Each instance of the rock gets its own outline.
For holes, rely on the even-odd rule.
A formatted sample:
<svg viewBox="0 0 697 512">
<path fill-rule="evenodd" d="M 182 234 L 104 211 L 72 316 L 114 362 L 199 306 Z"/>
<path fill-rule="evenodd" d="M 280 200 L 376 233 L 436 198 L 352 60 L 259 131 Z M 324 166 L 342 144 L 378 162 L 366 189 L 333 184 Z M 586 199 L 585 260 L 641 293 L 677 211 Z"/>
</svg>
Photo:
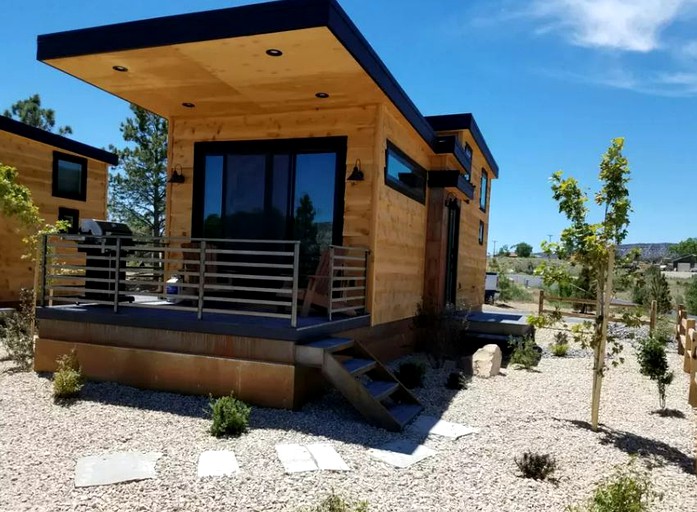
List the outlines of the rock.
<svg viewBox="0 0 697 512">
<path fill-rule="evenodd" d="M 457 363 L 458 368 L 462 370 L 463 374 L 468 377 L 473 375 L 473 356 L 472 355 L 468 356 L 465 356 L 459 359 Z"/>
<path fill-rule="evenodd" d="M 499 347 L 493 344 L 489 344 L 478 350 L 472 357 L 473 375 L 486 378 L 498 375 L 500 371 L 502 359 L 502 353 Z"/>
</svg>

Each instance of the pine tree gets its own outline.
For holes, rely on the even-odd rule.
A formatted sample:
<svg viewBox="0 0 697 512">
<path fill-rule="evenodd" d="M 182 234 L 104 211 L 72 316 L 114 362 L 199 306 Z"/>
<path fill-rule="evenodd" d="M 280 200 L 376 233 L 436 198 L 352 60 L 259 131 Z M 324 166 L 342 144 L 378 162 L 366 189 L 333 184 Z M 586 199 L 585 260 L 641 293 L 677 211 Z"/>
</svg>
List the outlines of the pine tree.
<svg viewBox="0 0 697 512">
<path fill-rule="evenodd" d="M 19 100 L 3 113 L 4 116 L 12 118 L 29 125 L 38 128 L 51 132 L 55 132 L 55 111 L 52 109 L 41 108 L 41 99 L 39 94 L 35 94 L 24 100 Z M 57 134 L 64 135 L 72 134 L 72 128 L 69 126 L 62 126 L 57 129 Z"/>
</svg>

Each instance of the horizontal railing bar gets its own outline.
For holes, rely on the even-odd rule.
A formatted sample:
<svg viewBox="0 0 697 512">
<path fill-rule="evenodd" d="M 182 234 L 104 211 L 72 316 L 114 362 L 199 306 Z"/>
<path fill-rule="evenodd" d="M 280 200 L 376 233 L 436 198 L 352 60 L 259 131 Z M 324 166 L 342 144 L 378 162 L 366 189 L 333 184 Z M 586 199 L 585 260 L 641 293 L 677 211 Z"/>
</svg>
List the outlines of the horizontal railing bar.
<svg viewBox="0 0 697 512">
<path fill-rule="evenodd" d="M 229 303 L 248 304 L 265 305 L 274 306 L 284 306 L 289 307 L 293 304 L 289 301 L 275 301 L 256 299 L 237 298 L 225 297 L 211 297 L 209 296 L 204 299 L 213 302 Z"/>
<path fill-rule="evenodd" d="M 198 289 L 199 285 L 198 283 L 194 283 L 196 284 L 181 282 L 173 283 L 174 286 L 181 288 L 194 288 Z M 135 282 L 131 280 L 125 279 L 127 280 L 119 280 L 119 284 L 135 284 Z M 164 286 L 169 285 L 165 282 L 161 281 L 155 281 L 151 282 L 145 282 L 148 284 L 160 284 Z M 91 279 L 87 279 L 88 281 Z"/>
<path fill-rule="evenodd" d="M 172 304 L 155 304 L 144 302 L 138 303 L 128 303 L 124 304 L 120 303 L 120 307 L 141 307 L 155 309 L 171 310 L 186 311 L 190 311 L 194 312 L 197 311 L 197 307 L 184 306 Z"/>
<path fill-rule="evenodd" d="M 163 301 L 170 298 L 174 299 L 193 300 L 198 299 L 198 296 L 194 295 L 176 294 L 169 294 L 162 292 L 157 292 L 139 291 L 137 292 L 129 291 L 123 293 L 129 293 L 135 295 L 147 297 L 152 297 L 157 298 Z"/>
<path fill-rule="evenodd" d="M 58 259 L 66 258 L 71 259 L 80 258 L 81 260 L 85 260 L 87 256 L 83 253 L 58 254 L 55 253 L 49 256 L 53 262 Z M 114 261 L 116 256 L 89 256 L 90 260 L 107 261 Z"/>
<path fill-rule="evenodd" d="M 358 286 L 356 287 L 339 287 L 333 288 L 333 291 L 338 292 L 350 291 L 354 291 L 365 290 L 366 286 Z"/>
<path fill-rule="evenodd" d="M 72 249 L 77 248 L 104 249 L 116 249 L 116 244 L 85 244 L 81 243 L 67 244 L 58 244 L 54 243 L 49 245 L 50 247 L 55 248 L 68 248 Z"/>
<path fill-rule="evenodd" d="M 158 262 L 163 263 L 185 263 L 188 261 L 184 259 L 168 258 L 164 258 L 160 259 L 156 258 L 142 258 L 130 256 L 125 257 L 121 257 L 121 261 L 128 262 L 147 262 L 154 263 Z M 193 261 L 195 260 L 188 260 Z"/>
<path fill-rule="evenodd" d="M 108 267 L 107 268 L 103 267 L 96 267 L 77 265 L 70 265 L 53 264 L 49 265 L 45 265 L 47 269 L 54 269 L 77 270 L 85 270 L 106 271 L 110 271 Z"/>
<path fill-rule="evenodd" d="M 332 281 L 361 281 L 361 280 L 365 281 L 366 280 L 366 276 L 334 276 Z"/>
<path fill-rule="evenodd" d="M 351 307 L 352 306 L 340 308 L 332 308 L 332 312 L 334 313 L 338 313 L 348 311 L 355 311 L 358 309 L 364 309 L 361 305 L 358 305 Z"/>
<path fill-rule="evenodd" d="M 333 298 L 332 301 L 333 303 L 340 302 L 347 302 L 357 300 L 361 300 L 365 299 L 365 296 L 354 296 L 356 297 L 350 296 L 345 297 Z"/>
<path fill-rule="evenodd" d="M 291 294 L 293 289 L 285 288 L 273 288 L 253 287 L 249 287 L 230 285 L 204 284 L 204 291 L 244 291 L 265 293 L 282 294 Z"/>
<path fill-rule="evenodd" d="M 71 296 L 54 296 L 52 297 L 47 297 L 47 300 L 58 302 L 76 303 L 79 305 L 106 305 L 113 306 L 114 303 L 113 300 L 107 301 L 97 300 L 93 299 L 89 299 L 79 296 L 69 297 Z M 121 304 L 121 302 L 118 303 Z"/>
<path fill-rule="evenodd" d="M 264 251 L 242 250 L 222 250 L 214 249 L 208 250 L 207 248 L 206 253 L 209 254 L 240 255 L 265 256 L 286 256 L 291 257 L 295 254 L 293 252 L 281 251 Z"/>
<path fill-rule="evenodd" d="M 162 281 L 157 281 L 135 280 L 122 280 L 118 282 L 128 285 L 150 286 L 154 286 L 165 287 L 166 283 Z"/>
<path fill-rule="evenodd" d="M 188 242 L 197 242 L 232 243 L 263 244 L 270 244 L 279 245 L 286 244 L 291 245 L 299 243 L 299 241 L 291 240 L 275 240 L 239 239 L 205 238 L 175 237 L 155 237 L 136 235 L 115 234 L 111 235 L 71 234 L 59 233 L 48 235 L 49 239 L 54 238 L 65 240 L 72 240 L 79 241 L 85 238 L 129 239 L 134 241 L 141 240 L 183 241 Z"/>
<path fill-rule="evenodd" d="M 364 267 L 359 267 L 339 266 L 334 266 L 333 269 L 334 271 L 338 271 L 342 270 L 347 271 L 364 271 L 367 269 Z"/>
<path fill-rule="evenodd" d="M 338 250 L 354 251 L 367 252 L 365 253 L 370 252 L 370 249 L 365 247 L 355 246 L 347 246 L 331 245 L 328 247 Z"/>
<path fill-rule="evenodd" d="M 267 268 L 290 269 L 294 268 L 292 264 L 261 263 L 247 262 L 227 262 L 211 261 L 207 261 L 206 264 L 208 266 L 214 266 L 218 265 L 230 267 L 259 268 Z"/>
<path fill-rule="evenodd" d="M 336 260 L 357 261 L 364 261 L 364 257 L 347 256 L 335 255 L 334 258 Z"/>
<path fill-rule="evenodd" d="M 292 282 L 294 277 L 290 276 L 267 276 L 259 275 L 237 274 L 232 274 L 227 276 L 234 279 L 257 280 L 282 281 L 283 282 Z"/>
<path fill-rule="evenodd" d="M 204 307 L 202 311 L 205 313 L 211 313 L 222 314 L 235 315 L 246 316 L 265 317 L 287 319 L 291 318 L 291 314 L 261 312 L 242 310 L 230 310 L 226 309 L 206 308 Z"/>
<path fill-rule="evenodd" d="M 113 277 L 111 278 L 89 278 L 88 280 L 84 274 L 78 274 L 80 275 L 75 274 L 71 275 L 72 274 L 51 274 L 46 276 L 47 280 L 55 279 L 59 280 L 61 279 L 84 280 L 92 281 L 93 282 L 97 282 L 110 283 L 114 281 Z"/>
</svg>

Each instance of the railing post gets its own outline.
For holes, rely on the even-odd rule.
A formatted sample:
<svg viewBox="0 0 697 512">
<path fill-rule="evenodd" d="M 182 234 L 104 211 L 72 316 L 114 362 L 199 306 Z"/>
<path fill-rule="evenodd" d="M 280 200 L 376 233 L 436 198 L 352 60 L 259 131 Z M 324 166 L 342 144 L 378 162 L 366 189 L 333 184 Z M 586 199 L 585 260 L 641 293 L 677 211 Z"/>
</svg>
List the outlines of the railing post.
<svg viewBox="0 0 697 512">
<path fill-rule="evenodd" d="M 291 326 L 295 328 L 297 325 L 297 311 L 298 307 L 297 303 L 298 299 L 299 275 L 300 241 L 294 241 L 293 258 L 293 271 L 292 292 L 291 315 Z"/>
<path fill-rule="evenodd" d="M 116 237 L 116 251 L 114 271 L 114 312 L 117 313 L 119 304 L 120 280 L 121 241 L 121 237 Z"/>
<path fill-rule="evenodd" d="M 204 302 L 205 271 L 206 267 L 206 241 L 202 240 L 199 245 L 200 254 L 199 263 L 199 274 L 198 301 L 198 305 L 197 318 L 201 321 L 203 312 Z"/>
<path fill-rule="evenodd" d="M 333 295 L 334 281 L 334 269 L 335 247 L 330 245 L 329 254 L 329 272 L 328 277 L 329 281 L 328 286 L 328 304 L 327 308 L 328 312 L 328 318 L 330 322 L 332 319 L 332 310 L 334 294 Z"/>
<path fill-rule="evenodd" d="M 41 270 L 41 279 L 40 283 L 41 289 L 41 306 L 44 307 L 46 306 L 47 269 L 48 253 L 48 234 L 43 234 L 42 237 Z"/>
<path fill-rule="evenodd" d="M 368 313 L 367 309 L 368 291 L 368 268 L 369 254 L 370 252 L 367 248 L 364 253 L 364 259 L 363 288 L 363 293 L 364 297 L 363 302 L 364 305 L 363 310 L 364 314 Z"/>
</svg>

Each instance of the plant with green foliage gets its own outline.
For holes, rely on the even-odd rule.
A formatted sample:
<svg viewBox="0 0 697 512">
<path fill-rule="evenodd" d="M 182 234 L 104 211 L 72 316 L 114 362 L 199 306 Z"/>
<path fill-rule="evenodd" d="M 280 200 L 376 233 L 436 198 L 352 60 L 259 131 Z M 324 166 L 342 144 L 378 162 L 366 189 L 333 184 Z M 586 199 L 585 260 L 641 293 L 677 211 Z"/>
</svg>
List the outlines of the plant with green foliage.
<svg viewBox="0 0 697 512">
<path fill-rule="evenodd" d="M 587 205 L 589 198 L 576 179 L 572 177 L 564 178 L 562 170 L 557 172 L 551 178 L 553 197 L 559 206 L 559 211 L 567 217 L 570 225 L 561 232 L 559 242 L 541 244 L 544 251 L 550 255 L 554 254 L 561 259 L 567 259 L 583 269 L 590 283 L 595 283 L 596 295 L 595 319 L 593 329 L 585 342 L 595 351 L 591 426 L 596 430 L 598 426 L 598 412 L 602 379 L 606 366 L 606 353 L 608 342 L 613 353 L 620 353 L 622 345 L 619 340 L 607 334 L 607 323 L 610 315 L 607 309 L 614 291 L 611 286 L 616 247 L 626 238 L 631 206 L 628 187 L 630 171 L 627 159 L 623 156 L 624 139 L 616 138 L 603 156 L 600 165 L 599 180 L 602 186 L 593 199 L 604 215 L 599 222 L 591 223 L 588 219 L 589 209 Z M 552 267 L 544 261 L 538 270 L 546 286 L 571 281 L 568 272 L 562 267 Z M 619 364 L 619 358 L 612 361 Z"/>
<path fill-rule="evenodd" d="M 427 367 L 423 362 L 416 360 L 410 360 L 400 363 L 396 372 L 395 375 L 400 382 L 407 388 L 412 389 L 422 387 L 425 375 L 427 371 Z"/>
<path fill-rule="evenodd" d="M 329 496 L 324 499 L 317 505 L 308 509 L 301 509 L 302 512 L 369 512 L 369 506 L 367 501 L 353 502 L 346 499 L 332 492 Z"/>
<path fill-rule="evenodd" d="M 211 434 L 216 437 L 229 437 L 238 436 L 247 431 L 251 411 L 251 407 L 234 397 L 233 392 L 228 396 L 221 397 L 214 401 L 212 399 L 209 405 L 211 410 L 212 418 L 212 423 L 210 429 Z"/>
<path fill-rule="evenodd" d="M 55 112 L 54 110 L 41 107 L 41 99 L 39 94 L 35 94 L 24 100 L 20 100 L 13 104 L 9 109 L 4 111 L 3 115 L 7 117 L 13 118 L 21 122 L 37 128 L 51 132 L 56 131 L 55 122 Z M 69 126 L 62 126 L 57 129 L 58 135 L 65 135 L 72 134 L 72 128 Z"/>
<path fill-rule="evenodd" d="M 517 257 L 525 258 L 529 257 L 532 253 L 533 247 L 529 244 L 525 242 L 519 242 L 515 247 L 515 253 Z"/>
<path fill-rule="evenodd" d="M 657 383 L 659 396 L 659 404 L 661 409 L 665 409 L 666 403 L 666 387 L 672 383 L 674 376 L 673 372 L 669 370 L 669 366 L 667 360 L 665 344 L 661 341 L 653 337 L 649 337 L 640 342 L 637 352 L 637 356 L 641 373 Z"/>
<path fill-rule="evenodd" d="M 529 337 L 522 339 L 515 339 L 511 337 L 509 340 L 509 346 L 513 349 L 508 363 L 515 365 L 519 368 L 523 368 L 529 370 L 538 365 L 541 358 L 541 354 L 533 338 Z"/>
<path fill-rule="evenodd" d="M 610 478 L 598 485 L 589 501 L 584 506 L 569 507 L 567 512 L 648 512 L 651 506 L 660 495 L 653 491 L 651 481 L 646 473 L 640 473 L 634 469 L 633 462 L 628 467 L 619 470 Z"/>
<path fill-rule="evenodd" d="M 686 239 L 671 246 L 670 251 L 673 255 L 678 256 L 683 256 L 697 254 L 697 237 L 692 237 Z"/>
<path fill-rule="evenodd" d="M 688 313 L 693 315 L 697 315 L 697 277 L 690 278 L 690 280 L 685 290 L 685 303 L 686 309 Z"/>
<path fill-rule="evenodd" d="M 445 387 L 452 390 L 462 390 L 467 389 L 468 384 L 470 379 L 464 372 L 450 372 L 446 381 Z"/>
<path fill-rule="evenodd" d="M 671 312 L 673 308 L 669 287 L 667 280 L 658 267 L 650 266 L 643 273 L 636 281 L 632 295 L 633 302 L 649 307 L 654 299 L 657 303 L 657 311 L 662 314 Z"/>
<path fill-rule="evenodd" d="M 509 278 L 508 275 L 509 268 L 498 260 L 493 260 L 490 265 L 491 270 L 498 273 L 498 278 L 499 300 L 504 302 L 513 300 L 520 301 L 527 301 L 532 298 L 532 294 Z"/>
<path fill-rule="evenodd" d="M 32 290 L 24 289 L 20 291 L 20 306 L 17 311 L 4 318 L 4 320 L 0 319 L 0 344 L 2 344 L 11 360 L 16 364 L 19 369 L 26 371 L 31 368 L 34 356 L 34 332 L 35 318 L 34 295 Z"/>
<path fill-rule="evenodd" d="M 551 454 L 541 454 L 527 451 L 523 453 L 521 457 L 515 457 L 514 460 L 523 477 L 538 480 L 544 480 L 551 476 L 556 471 L 557 467 L 556 459 Z"/>
<path fill-rule="evenodd" d="M 53 377 L 53 392 L 54 400 L 63 400 L 77 397 L 83 387 L 83 378 L 80 366 L 75 349 L 72 349 L 69 354 L 65 354 L 57 360 L 58 368 Z"/>
<path fill-rule="evenodd" d="M 550 349 L 553 355 L 557 357 L 564 357 L 567 355 L 569 347 L 569 337 L 567 333 L 563 331 L 557 331 L 554 336 L 554 342 L 550 345 Z"/>
</svg>

